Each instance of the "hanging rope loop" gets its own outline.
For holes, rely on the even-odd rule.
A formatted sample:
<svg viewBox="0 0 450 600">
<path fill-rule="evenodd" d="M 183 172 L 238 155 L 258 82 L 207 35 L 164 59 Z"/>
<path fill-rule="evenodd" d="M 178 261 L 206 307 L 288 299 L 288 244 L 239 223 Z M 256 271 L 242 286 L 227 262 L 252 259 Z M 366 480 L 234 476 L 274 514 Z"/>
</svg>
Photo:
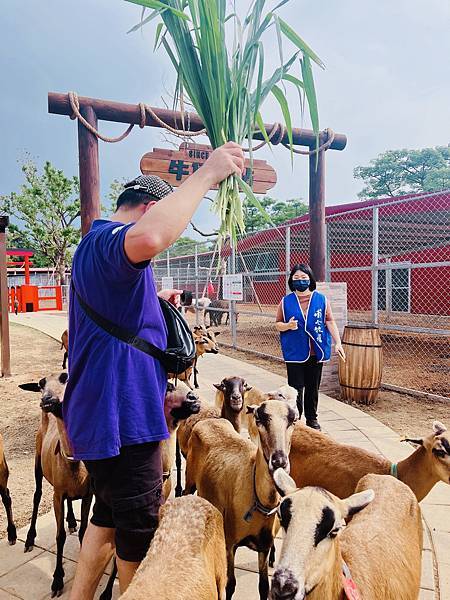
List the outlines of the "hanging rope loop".
<svg viewBox="0 0 450 600">
<path fill-rule="evenodd" d="M 183 103 L 182 120 L 184 126 L 184 116 L 187 115 L 188 123 L 188 130 L 175 128 L 164 122 L 155 112 L 152 107 L 142 102 L 138 104 L 140 118 L 139 127 L 144 128 L 146 124 L 147 113 L 162 127 L 177 137 L 186 138 L 193 138 L 207 133 L 205 128 L 198 131 L 190 131 L 190 112 L 185 113 Z M 108 143 L 116 143 L 121 141 L 129 135 L 135 124 L 130 124 L 128 128 L 120 135 L 116 137 L 109 137 L 102 134 L 81 115 L 80 108 L 79 99 L 76 92 L 70 91 L 68 95 L 72 113 L 70 116 L 71 120 L 77 119 L 94 135 L 99 139 Z M 329 128 L 325 130 L 327 138 L 325 142 L 318 147 L 310 150 L 302 150 L 292 147 L 292 151 L 297 154 L 310 156 L 317 153 L 327 150 L 332 144 L 335 138 L 335 134 L 333 130 Z M 275 122 L 268 136 L 268 141 L 273 145 L 281 144 L 290 150 L 290 145 L 282 141 L 286 134 L 286 127 L 279 122 Z M 263 140 L 262 142 L 251 148 L 252 152 L 259 150 L 267 144 L 267 140 Z M 243 148 L 244 152 L 250 152 L 250 147 Z"/>
</svg>

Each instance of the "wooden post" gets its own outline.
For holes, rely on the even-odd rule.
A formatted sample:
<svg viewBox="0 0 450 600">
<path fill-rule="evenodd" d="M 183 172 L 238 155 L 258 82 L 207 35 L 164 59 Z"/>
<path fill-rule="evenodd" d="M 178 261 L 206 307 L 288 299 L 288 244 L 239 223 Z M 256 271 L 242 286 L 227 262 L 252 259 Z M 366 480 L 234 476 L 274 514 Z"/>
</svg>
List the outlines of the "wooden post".
<svg viewBox="0 0 450 600">
<path fill-rule="evenodd" d="M 317 281 L 325 281 L 326 253 L 325 201 L 325 152 L 321 151 L 317 160 L 316 153 L 309 156 L 309 199 L 310 231 L 310 265 L 315 275 Z M 326 135 L 320 135 L 319 144 L 323 144 L 326 140 Z"/>
<path fill-rule="evenodd" d="M 1 374 L 4 378 L 11 376 L 10 355 L 9 316 L 8 307 L 7 265 L 6 262 L 6 229 L 9 224 L 9 218 L 6 216 L 0 216 L 0 324 L 1 346 Z"/>
<path fill-rule="evenodd" d="M 81 221 L 82 235 L 86 235 L 90 229 L 93 220 L 99 218 L 101 213 L 100 204 L 99 160 L 98 153 L 98 138 L 93 134 L 82 124 L 78 120 L 79 171 L 80 187 Z M 88 105 L 80 109 L 81 114 L 91 125 L 97 129 L 97 117 L 92 107 Z"/>
</svg>

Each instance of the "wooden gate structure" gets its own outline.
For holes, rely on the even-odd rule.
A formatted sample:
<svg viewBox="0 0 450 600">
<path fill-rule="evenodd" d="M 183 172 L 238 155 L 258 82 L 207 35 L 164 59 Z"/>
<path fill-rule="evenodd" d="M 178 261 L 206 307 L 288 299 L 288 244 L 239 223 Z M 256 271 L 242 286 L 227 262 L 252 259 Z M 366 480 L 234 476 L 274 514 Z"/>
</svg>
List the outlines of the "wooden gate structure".
<svg viewBox="0 0 450 600">
<path fill-rule="evenodd" d="M 318 158 L 315 152 L 309 155 L 309 204 L 310 226 L 310 262 L 318 281 L 325 281 L 326 242 L 325 221 L 325 151 L 320 151 Z M 78 121 L 78 140 L 82 234 L 87 234 L 93 220 L 100 216 L 100 195 L 98 137 Z M 141 106 L 79 96 L 78 101 L 80 114 L 93 128 L 97 129 L 98 120 L 112 121 L 133 125 L 144 125 Z M 176 129 L 184 120 L 181 112 L 152 107 L 152 111 L 160 120 L 155 119 L 149 112 L 145 110 L 145 126 L 162 127 L 160 121 Z M 50 92 L 48 96 L 48 109 L 50 113 L 74 117 L 69 94 Z M 312 130 L 293 128 L 293 144 L 299 146 L 305 146 L 312 152 L 316 146 L 316 136 Z M 347 142 L 346 135 L 333 133 L 333 137 L 328 149 L 343 150 Z M 204 126 L 199 116 L 195 114 L 189 114 L 190 131 L 200 131 Z M 330 134 L 330 130 L 319 133 L 319 147 L 327 143 Z M 276 143 L 289 144 L 286 131 L 283 136 L 279 135 Z M 268 136 L 276 129 L 276 124 L 264 124 Z M 265 140 L 261 132 L 255 132 L 253 137 L 258 140 Z"/>
<path fill-rule="evenodd" d="M 310 264 L 316 275 L 318 281 L 325 281 L 326 241 L 325 216 L 325 151 L 314 152 L 317 141 L 313 130 L 293 128 L 293 145 L 309 148 L 309 208 L 310 230 Z M 142 104 L 128 104 L 86 97 L 78 97 L 78 109 L 82 117 L 96 130 L 100 120 L 143 126 L 162 127 L 161 121 L 175 129 L 184 120 L 181 112 L 152 107 L 151 114 L 147 109 L 143 120 Z M 85 235 L 89 230 L 93 220 L 100 217 L 101 210 L 98 144 L 98 137 L 78 119 L 78 138 L 81 218 L 82 234 Z M 2 340 L 2 375 L 10 375 L 8 316 L 8 302 L 6 284 L 6 262 L 2 269 L 2 262 L 6 257 L 0 256 L 0 301 L 1 306 L 0 325 Z M 75 118 L 68 94 L 48 92 L 48 109 L 49 113 L 69 116 Z M 319 146 L 326 145 L 327 149 L 342 150 L 346 147 L 347 139 L 344 134 L 332 133 L 328 130 L 319 134 Z M 189 126 L 191 131 L 200 131 L 204 126 L 199 116 L 195 114 L 189 114 Z M 283 130 L 272 143 L 289 144 L 287 133 Z M 8 223 L 0 224 L 0 255 L 4 246 L 4 233 Z M 264 124 L 268 136 L 277 128 L 277 124 Z M 265 140 L 261 132 L 255 132 L 253 138 L 259 140 Z"/>
</svg>

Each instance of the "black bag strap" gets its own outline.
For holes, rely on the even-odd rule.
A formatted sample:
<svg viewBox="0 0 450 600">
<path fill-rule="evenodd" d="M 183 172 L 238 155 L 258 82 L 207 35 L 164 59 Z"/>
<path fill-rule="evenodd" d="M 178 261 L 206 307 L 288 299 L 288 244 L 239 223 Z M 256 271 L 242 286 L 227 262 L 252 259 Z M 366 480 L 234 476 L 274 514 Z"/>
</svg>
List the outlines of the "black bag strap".
<svg viewBox="0 0 450 600">
<path fill-rule="evenodd" d="M 161 361 L 164 360 L 165 352 L 146 340 L 135 335 L 131 332 L 115 324 L 99 314 L 84 301 L 77 291 L 72 280 L 71 285 L 72 290 L 75 294 L 79 304 L 83 310 L 93 322 L 110 335 L 141 351 Z"/>
</svg>

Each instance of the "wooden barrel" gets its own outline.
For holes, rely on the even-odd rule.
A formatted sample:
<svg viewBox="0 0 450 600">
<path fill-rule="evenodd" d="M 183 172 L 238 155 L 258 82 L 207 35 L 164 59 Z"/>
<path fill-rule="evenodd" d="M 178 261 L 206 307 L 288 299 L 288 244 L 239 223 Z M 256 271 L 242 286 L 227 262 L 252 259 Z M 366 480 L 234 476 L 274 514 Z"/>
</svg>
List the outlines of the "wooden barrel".
<svg viewBox="0 0 450 600">
<path fill-rule="evenodd" d="M 345 326 L 342 341 L 343 347 L 346 354 L 346 363 L 339 359 L 339 381 L 343 398 L 347 400 L 365 404 L 371 404 L 376 400 L 381 383 L 383 362 L 381 338 L 377 327 L 370 325 L 366 325 L 355 326 Z"/>
</svg>

